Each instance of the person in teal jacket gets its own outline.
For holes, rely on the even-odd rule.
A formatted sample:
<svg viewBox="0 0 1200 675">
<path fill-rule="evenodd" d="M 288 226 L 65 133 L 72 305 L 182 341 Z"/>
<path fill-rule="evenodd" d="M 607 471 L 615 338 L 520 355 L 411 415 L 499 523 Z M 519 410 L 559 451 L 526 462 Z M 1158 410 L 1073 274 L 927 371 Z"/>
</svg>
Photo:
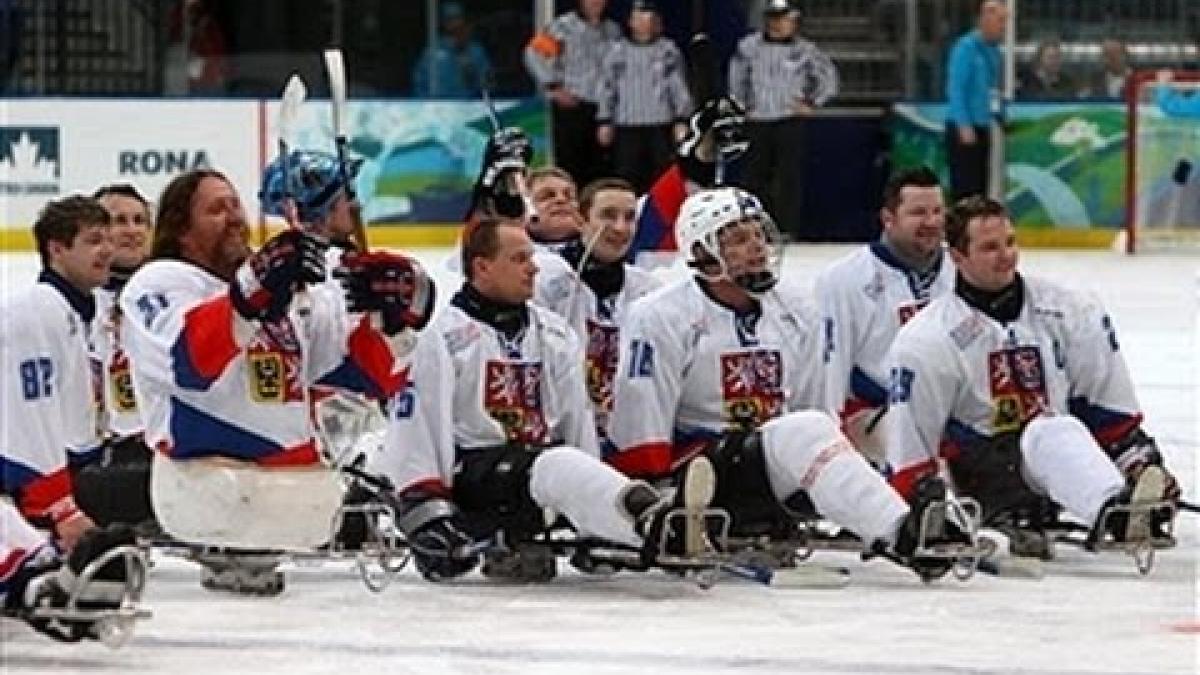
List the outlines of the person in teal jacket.
<svg viewBox="0 0 1200 675">
<path fill-rule="evenodd" d="M 440 14 L 442 33 L 434 43 L 425 49 L 413 71 L 413 94 L 418 97 L 452 99 L 471 99 L 478 98 L 482 89 L 491 77 L 491 64 L 481 44 L 471 36 L 471 29 L 461 4 L 454 1 L 442 2 Z"/>
<path fill-rule="evenodd" d="M 1002 0 L 986 0 L 980 4 L 978 27 L 958 38 L 951 51 L 947 70 L 946 97 L 948 106 L 946 124 L 946 146 L 950 175 L 950 187 L 955 201 L 970 195 L 987 193 L 988 166 L 990 151 L 990 132 L 993 100 L 999 101 L 999 88 L 1002 59 L 998 45 L 1005 35 L 1009 9 Z"/>
</svg>

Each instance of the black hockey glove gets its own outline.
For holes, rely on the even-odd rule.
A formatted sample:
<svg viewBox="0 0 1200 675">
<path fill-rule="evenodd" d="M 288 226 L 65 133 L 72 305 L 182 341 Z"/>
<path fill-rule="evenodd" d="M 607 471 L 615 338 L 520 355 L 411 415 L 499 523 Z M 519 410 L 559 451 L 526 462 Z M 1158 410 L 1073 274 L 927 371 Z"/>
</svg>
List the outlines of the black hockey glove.
<svg viewBox="0 0 1200 675">
<path fill-rule="evenodd" d="M 82 536 L 64 564 L 58 558 L 35 563 L 18 574 L 5 604 L 5 613 L 21 618 L 35 629 L 57 640 L 68 642 L 99 638 L 94 628 L 97 617 L 88 613 L 119 608 L 126 592 L 126 561 L 119 556 L 101 567 L 90 579 L 82 580 L 80 575 L 90 563 L 117 547 L 135 545 L 134 531 L 127 524 L 115 524 L 105 528 L 93 528 Z M 53 618 L 40 615 L 42 609 L 64 609 L 73 593 L 77 598 L 77 618 Z"/>
<path fill-rule="evenodd" d="M 340 266 L 333 272 L 344 288 L 348 309 L 353 312 L 375 312 L 378 316 L 384 333 L 391 336 L 409 328 L 419 330 L 426 326 L 433 312 L 435 301 L 435 284 L 416 259 L 402 255 L 384 252 L 359 253 L 352 252 L 344 255 Z"/>
<path fill-rule="evenodd" d="M 703 186 L 711 186 L 714 182 L 716 160 L 730 162 L 744 154 L 750 145 L 744 133 L 745 111 L 739 102 L 727 96 L 707 100 L 688 120 L 688 132 L 678 147 L 679 162 L 685 177 Z"/>
<path fill-rule="evenodd" d="M 474 541 L 466 532 L 462 524 L 463 515 L 456 505 L 442 498 L 422 495 L 412 495 L 400 498 L 401 512 L 397 523 L 408 539 L 418 570 L 425 579 L 436 582 L 464 575 L 474 568 L 480 561 L 480 555 L 472 550 Z"/>
<path fill-rule="evenodd" d="M 519 188 L 523 174 L 532 159 L 532 145 L 524 131 L 515 127 L 508 127 L 495 132 L 489 139 L 484 154 L 482 168 L 475 187 L 475 206 L 504 217 L 519 218 L 525 214 L 525 202 Z"/>
<path fill-rule="evenodd" d="M 279 233 L 245 261 L 236 272 L 229 291 L 233 306 L 240 315 L 248 320 L 275 320 L 286 314 L 294 293 L 307 284 L 318 283 L 325 280 L 325 254 L 328 244 L 322 237 L 292 229 Z"/>
</svg>

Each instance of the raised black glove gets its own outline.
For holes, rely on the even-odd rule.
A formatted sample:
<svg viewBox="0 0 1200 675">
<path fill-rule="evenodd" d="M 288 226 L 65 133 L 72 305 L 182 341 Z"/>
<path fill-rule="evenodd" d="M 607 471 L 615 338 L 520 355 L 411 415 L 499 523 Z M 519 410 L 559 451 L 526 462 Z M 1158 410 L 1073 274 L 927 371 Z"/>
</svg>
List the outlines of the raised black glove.
<svg viewBox="0 0 1200 675">
<path fill-rule="evenodd" d="M 749 145 L 744 130 L 745 112 L 740 103 L 728 96 L 706 100 L 688 119 L 688 132 L 678 147 L 680 165 L 686 177 L 699 184 L 710 187 L 714 182 L 716 161 L 730 162 L 744 153 Z"/>
<path fill-rule="evenodd" d="M 325 252 L 329 244 L 319 236 L 293 229 L 289 229 L 279 233 L 253 254 L 238 268 L 230 285 L 229 293 L 234 307 L 242 317 L 248 320 L 275 320 L 286 314 L 294 293 L 307 284 L 322 282 L 325 278 Z"/>
<path fill-rule="evenodd" d="M 333 272 L 344 288 L 348 309 L 353 312 L 375 312 L 380 317 L 383 333 L 395 335 L 408 328 L 419 330 L 426 326 L 433 312 L 435 301 L 435 284 L 417 260 L 403 255 L 378 251 L 366 253 L 353 252 L 343 255 L 340 266 Z"/>
<path fill-rule="evenodd" d="M 475 206 L 505 217 L 516 218 L 523 217 L 525 210 L 525 202 L 520 190 L 523 174 L 532 159 L 532 146 L 528 136 L 520 128 L 508 127 L 497 131 L 489 138 L 484 154 L 482 167 L 475 188 Z"/>
</svg>

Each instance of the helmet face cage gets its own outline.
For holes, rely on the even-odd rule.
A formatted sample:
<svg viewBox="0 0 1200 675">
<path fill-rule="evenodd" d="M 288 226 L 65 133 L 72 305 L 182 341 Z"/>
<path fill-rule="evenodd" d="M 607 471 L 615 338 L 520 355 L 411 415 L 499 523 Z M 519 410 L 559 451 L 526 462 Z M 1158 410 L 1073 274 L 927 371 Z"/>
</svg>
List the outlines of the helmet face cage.
<svg viewBox="0 0 1200 675">
<path fill-rule="evenodd" d="M 783 250 L 783 239 L 775 222 L 756 197 L 746 191 L 735 188 L 721 188 L 698 193 L 690 197 L 681 214 L 680 242 L 689 265 L 696 269 L 699 276 L 709 281 L 729 280 L 750 293 L 762 293 L 772 288 L 779 279 Z M 751 272 L 731 272 L 726 257 L 721 253 L 720 236 L 728 227 L 752 219 L 761 229 L 767 252 L 767 261 L 763 269 Z M 707 272 L 703 268 L 715 263 L 719 269 L 716 273 Z M 695 250 L 697 244 L 706 255 L 698 260 Z"/>
<path fill-rule="evenodd" d="M 299 220 L 306 224 L 321 224 L 327 219 L 338 196 L 346 185 L 347 179 L 352 182 L 360 163 L 354 161 L 346 162 L 344 166 L 333 154 L 315 151 L 295 150 L 288 157 L 286 177 L 283 163 L 278 158 L 268 166 L 264 175 L 260 198 L 264 213 L 281 217 L 285 216 L 284 203 L 289 194 L 295 201 Z"/>
</svg>

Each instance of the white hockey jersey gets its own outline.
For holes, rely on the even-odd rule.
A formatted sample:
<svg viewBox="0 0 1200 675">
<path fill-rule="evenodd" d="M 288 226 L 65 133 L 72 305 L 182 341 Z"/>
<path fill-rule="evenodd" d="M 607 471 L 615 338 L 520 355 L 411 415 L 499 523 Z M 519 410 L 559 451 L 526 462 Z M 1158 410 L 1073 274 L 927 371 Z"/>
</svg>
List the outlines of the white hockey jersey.
<svg viewBox="0 0 1200 675">
<path fill-rule="evenodd" d="M 619 356 L 619 328 L 631 304 L 636 300 L 662 286 L 662 282 L 650 272 L 628 264 L 624 265 L 624 282 L 621 289 L 615 296 L 599 301 L 595 293 L 580 277 L 574 268 L 560 255 L 549 252 L 536 254 L 537 273 L 534 301 L 566 320 L 584 345 L 584 371 L 589 399 L 592 403 L 598 431 L 603 433 L 612 401 L 612 382 Z"/>
<path fill-rule="evenodd" d="M 535 446 L 570 445 L 597 456 L 599 452 L 594 423 L 582 377 L 583 354 L 577 338 L 560 317 L 537 305 L 529 304 L 529 326 L 512 342 L 492 327 L 472 317 L 451 302 L 427 330 L 441 339 L 441 345 L 419 344 L 410 384 L 391 404 L 386 456 L 378 464 L 400 490 L 439 482 L 447 491 L 451 487 L 456 453 L 512 443 Z"/>
<path fill-rule="evenodd" d="M 890 409 L 884 420 L 889 441 L 888 460 L 895 472 L 892 483 L 905 495 L 917 480 L 935 469 L 937 454 L 952 460 L 961 446 L 1003 432 L 1020 431 L 1036 414 L 1075 414 L 1092 432 L 1102 446 L 1119 440 L 1140 423 L 1142 416 L 1112 322 L 1099 301 L 1044 280 L 1025 278 L 1025 302 L 1017 320 L 1005 326 L 967 304 L 956 292 L 938 298 L 899 331 L 887 358 L 890 375 Z"/>
<path fill-rule="evenodd" d="M 77 513 L 67 463 L 88 461 L 100 450 L 100 396 L 98 364 L 94 350 L 94 301 L 91 293 L 83 294 L 53 272 L 43 271 L 38 283 L 0 300 L 0 405 L 0 489 L 11 496 L 26 517 L 50 518 L 57 523 Z"/>
<path fill-rule="evenodd" d="M 365 316 L 347 316 L 333 284 L 318 284 L 296 298 L 287 317 L 275 322 L 248 322 L 239 317 L 229 301 L 226 283 L 198 266 L 175 260 L 158 260 L 143 266 L 129 281 L 119 300 L 123 315 L 122 331 L 131 360 L 135 390 L 146 428 L 147 444 L 176 458 L 221 455 L 272 465 L 310 464 L 319 461 L 310 404 L 311 387 L 325 385 L 367 393 L 379 399 L 388 398 L 403 385 L 408 360 L 403 345 L 380 334 Z"/>
<path fill-rule="evenodd" d="M 101 385 L 103 392 L 102 428 L 106 435 L 122 438 L 141 433 L 144 428 L 137 406 L 128 356 L 121 338 L 120 311 L 117 301 L 119 291 L 106 287 L 95 290 L 97 302 L 96 329 L 96 347 L 100 363 Z"/>
<path fill-rule="evenodd" d="M 816 294 L 824 324 L 825 410 L 831 414 L 847 416 L 866 408 L 877 408 L 886 404 L 888 376 L 884 360 L 892 341 L 901 327 L 932 299 L 951 292 L 954 286 L 955 270 L 949 255 L 943 254 L 935 274 L 925 279 L 908 269 L 880 242 L 858 249 L 834 262 L 822 271 L 816 282 Z"/>
<path fill-rule="evenodd" d="M 616 452 L 609 460 L 628 475 L 653 476 L 666 474 L 699 446 L 730 430 L 756 427 L 786 412 L 822 407 L 823 377 L 820 360 L 821 341 L 817 316 L 811 305 L 789 290 L 780 287 L 760 296 L 761 314 L 754 322 L 711 299 L 693 277 L 673 283 L 633 303 L 622 327 L 620 358 L 614 385 L 614 403 L 607 431 Z"/>
</svg>

